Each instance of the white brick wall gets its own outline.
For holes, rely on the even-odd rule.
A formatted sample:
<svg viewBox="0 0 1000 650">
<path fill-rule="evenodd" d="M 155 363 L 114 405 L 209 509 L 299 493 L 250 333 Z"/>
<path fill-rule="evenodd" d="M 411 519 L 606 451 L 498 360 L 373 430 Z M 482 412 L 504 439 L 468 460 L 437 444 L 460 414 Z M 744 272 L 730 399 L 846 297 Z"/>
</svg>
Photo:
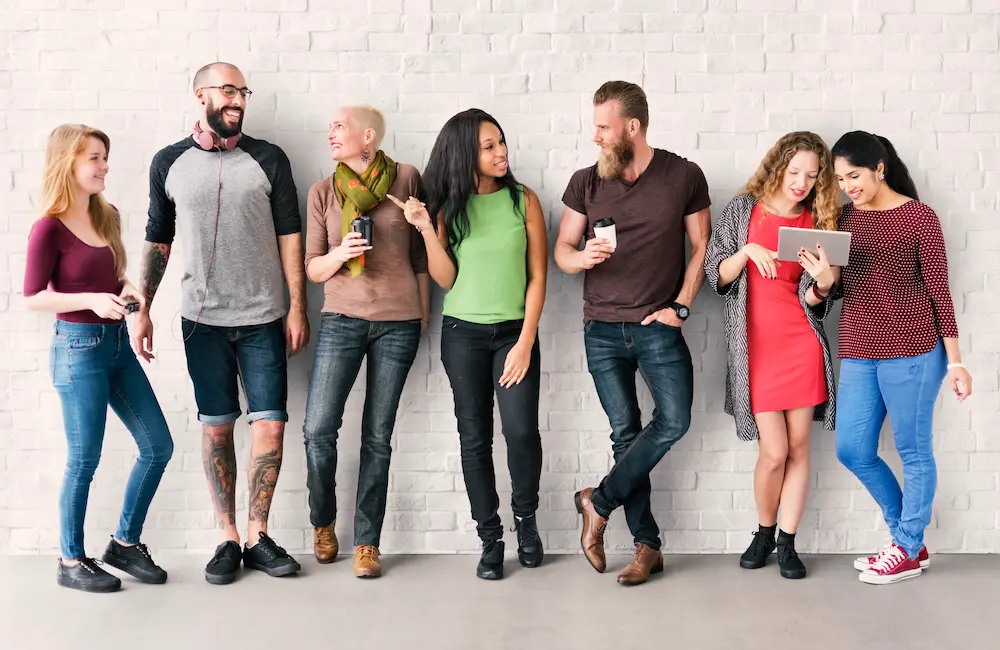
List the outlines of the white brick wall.
<svg viewBox="0 0 1000 650">
<path fill-rule="evenodd" d="M 477 105 L 497 115 L 510 137 L 513 170 L 546 202 L 551 233 L 556 231 L 564 185 L 574 169 L 592 163 L 590 95 L 603 80 L 621 77 L 644 84 L 652 106 L 651 142 L 695 160 L 707 173 L 717 211 L 781 133 L 811 128 L 832 142 L 848 128 L 875 130 L 891 138 L 910 165 L 922 195 L 940 213 L 947 242 L 963 350 L 976 381 L 976 395 L 963 407 L 943 398 L 936 421 L 940 485 L 928 542 L 935 551 L 1000 552 L 1000 437 L 996 425 L 1000 401 L 1000 228 L 996 212 L 1000 195 L 1000 53 L 1000 4 L 994 0 L 427 0 L 368 0 L 353 14 L 341 0 L 8 0 L 0 11 L 0 443 L 0 552 L 55 552 L 58 539 L 56 506 L 65 449 L 58 403 L 47 372 L 50 317 L 27 312 L 20 296 L 26 234 L 34 218 L 47 132 L 66 120 L 105 128 L 113 140 L 108 196 L 125 215 L 128 249 L 137 261 L 145 222 L 148 162 L 158 148 L 183 136 L 195 119 L 188 81 L 199 65 L 221 58 L 240 65 L 255 92 L 246 119 L 246 131 L 281 144 L 291 159 L 302 204 L 310 184 L 332 170 L 324 140 L 328 112 L 338 101 L 367 100 L 385 109 L 391 130 L 384 147 L 398 160 L 423 166 L 439 125 L 457 110 Z M 720 301 L 704 292 L 686 329 L 695 361 L 697 390 L 692 430 L 654 472 L 654 505 L 669 551 L 728 552 L 743 550 L 755 521 L 751 489 L 755 447 L 737 443 L 731 419 L 722 413 L 724 360 Z M 398 421 L 384 551 L 466 552 L 477 547 L 461 476 L 451 401 L 434 326 L 413 368 Z M 608 428 L 585 367 L 581 329 L 581 280 L 552 271 L 543 323 L 542 425 L 545 454 L 540 521 L 549 550 L 576 551 L 579 543 L 571 492 L 594 482 L 610 465 Z M 159 358 L 148 370 L 176 440 L 177 451 L 153 505 L 144 539 L 155 548 L 205 550 L 216 542 L 200 459 L 200 434 L 179 338 L 177 310 L 180 263 L 174 260 L 154 310 Z M 801 533 L 802 548 L 820 551 L 868 550 L 886 536 L 871 498 L 835 459 L 833 434 L 815 431 L 813 488 Z M 301 427 L 311 350 L 291 362 L 291 420 L 271 528 L 283 546 L 301 551 L 309 542 Z M 111 424 L 92 493 L 87 526 L 91 553 L 112 533 L 134 447 L 120 424 Z M 350 543 L 357 464 L 360 393 L 353 396 L 341 438 L 342 509 L 338 532 Z M 622 549 L 630 544 L 620 515 L 614 518 L 610 541 Z M 237 436 L 242 464 L 247 448 L 245 424 Z M 312 287 L 313 324 L 322 292 Z M 497 439 L 498 464 L 504 466 L 502 437 Z"/>
</svg>

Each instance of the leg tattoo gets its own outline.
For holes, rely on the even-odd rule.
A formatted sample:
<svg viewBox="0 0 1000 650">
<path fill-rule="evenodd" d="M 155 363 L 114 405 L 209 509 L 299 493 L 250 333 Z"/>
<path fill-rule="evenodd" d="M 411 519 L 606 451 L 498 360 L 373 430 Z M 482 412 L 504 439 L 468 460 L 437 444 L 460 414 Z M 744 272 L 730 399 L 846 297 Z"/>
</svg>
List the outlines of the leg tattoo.
<svg viewBox="0 0 1000 650">
<path fill-rule="evenodd" d="M 215 436 L 206 433 L 203 437 L 203 456 L 204 470 L 208 480 L 214 506 L 219 518 L 218 525 L 222 527 L 226 524 L 235 525 L 235 482 L 237 468 L 232 434 Z"/>
</svg>

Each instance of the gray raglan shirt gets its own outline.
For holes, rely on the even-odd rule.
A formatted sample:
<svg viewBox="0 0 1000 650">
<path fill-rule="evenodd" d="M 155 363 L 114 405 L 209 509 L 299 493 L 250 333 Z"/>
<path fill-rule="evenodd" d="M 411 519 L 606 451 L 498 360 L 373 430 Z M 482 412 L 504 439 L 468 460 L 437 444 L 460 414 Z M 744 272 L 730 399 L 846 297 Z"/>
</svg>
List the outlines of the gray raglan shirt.
<svg viewBox="0 0 1000 650">
<path fill-rule="evenodd" d="M 184 261 L 181 314 L 184 318 L 215 326 L 245 326 L 265 324 L 281 318 L 287 314 L 285 283 L 276 236 L 300 233 L 302 228 L 296 191 L 287 157 L 278 146 L 243 135 L 234 149 L 222 152 L 202 150 L 190 136 L 159 151 L 150 165 L 150 202 L 146 232 L 146 241 L 171 244 L 178 229 L 181 234 Z M 221 163 L 221 193 L 219 188 Z"/>
</svg>

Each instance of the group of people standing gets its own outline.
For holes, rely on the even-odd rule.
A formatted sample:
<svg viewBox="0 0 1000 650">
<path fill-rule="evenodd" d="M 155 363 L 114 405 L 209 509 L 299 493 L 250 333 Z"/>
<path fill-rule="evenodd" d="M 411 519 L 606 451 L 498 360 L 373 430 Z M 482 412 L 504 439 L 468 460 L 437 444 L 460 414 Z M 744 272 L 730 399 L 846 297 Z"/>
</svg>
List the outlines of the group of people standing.
<svg viewBox="0 0 1000 650">
<path fill-rule="evenodd" d="M 505 132 L 494 118 L 477 108 L 460 112 L 444 124 L 423 173 L 391 158 L 379 147 L 387 131 L 382 113 L 370 106 L 341 106 L 332 115 L 327 141 L 337 169 L 308 190 L 305 244 L 290 162 L 279 147 L 241 132 L 251 92 L 237 67 L 215 62 L 195 74 L 193 90 L 202 110 L 190 136 L 157 152 L 150 166 L 150 204 L 139 286 L 128 281 L 119 213 L 103 199 L 111 141 L 102 131 L 81 125 L 59 126 L 49 138 L 40 217 L 29 237 L 24 293 L 29 308 L 56 313 L 49 368 L 62 403 L 69 455 L 62 493 L 59 585 L 90 591 L 116 591 L 122 582 L 84 552 L 83 527 L 89 487 L 100 457 L 108 404 L 133 434 L 140 452 L 126 487 L 121 521 L 103 556 L 104 563 L 151 584 L 168 579 L 141 540 L 142 525 L 173 448 L 167 424 L 137 357 L 153 359 L 152 306 L 178 231 L 183 242 L 181 331 L 203 431 L 203 463 L 222 539 L 204 573 L 210 584 L 230 584 L 243 566 L 275 577 L 296 573 L 301 566 L 267 534 L 269 513 L 281 466 L 287 395 L 287 359 L 309 343 L 305 280 L 325 285 L 303 429 L 315 558 L 325 564 L 337 558 L 337 444 L 349 393 L 367 360 L 354 530 L 354 573 L 363 579 L 381 576 L 380 537 L 386 506 L 392 434 L 404 385 L 430 318 L 430 280 L 445 289 L 440 352 L 454 398 L 464 480 L 483 550 L 476 575 L 489 581 L 503 578 L 505 550 L 492 452 L 494 402 L 506 441 L 519 562 L 529 568 L 541 566 L 545 555 L 536 517 L 543 455 L 538 419 L 540 383 L 539 323 L 545 298 L 549 248 L 542 203 L 511 173 Z M 690 427 L 694 372 L 682 329 L 704 280 L 724 298 L 727 347 L 726 411 L 734 416 L 739 439 L 759 442 L 754 488 L 760 527 L 739 564 L 759 569 L 776 549 L 781 575 L 799 579 L 807 574 L 793 544 L 809 486 L 809 437 L 813 420 L 837 431 L 837 457 L 860 478 L 881 508 L 893 539 L 881 553 L 856 561 L 863 582 L 882 584 L 919 575 L 929 560 L 923 540 L 935 487 L 931 415 L 944 376 L 961 401 L 971 393 L 972 381 L 961 362 L 940 226 L 888 141 L 864 132 L 848 133 L 831 149 L 815 134 L 800 131 L 782 137 L 712 226 L 707 179 L 695 163 L 646 143 L 649 108 L 639 85 L 611 80 L 593 98 L 598 163 L 575 173 L 566 189 L 554 260 L 564 273 L 584 273 L 584 336 L 588 366 L 610 424 L 614 466 L 598 485 L 573 496 L 582 518 L 581 548 L 595 570 L 605 572 L 604 533 L 611 512 L 623 506 L 636 555 L 617 579 L 622 585 L 638 585 L 663 569 L 660 530 L 652 514 L 650 471 Z M 782 225 L 852 232 L 851 264 L 832 268 L 824 251 L 800 250 L 798 264 L 777 259 L 777 232 Z M 241 416 L 238 385 L 243 387 L 251 433 L 247 538 L 242 546 L 236 519 L 235 423 Z M 904 468 L 903 488 L 876 452 L 887 412 Z M 822 321 L 838 298 L 842 298 L 839 387 Z M 656 406 L 644 426 L 634 382 L 639 371 Z M 839 189 L 852 199 L 842 208 Z"/>
</svg>

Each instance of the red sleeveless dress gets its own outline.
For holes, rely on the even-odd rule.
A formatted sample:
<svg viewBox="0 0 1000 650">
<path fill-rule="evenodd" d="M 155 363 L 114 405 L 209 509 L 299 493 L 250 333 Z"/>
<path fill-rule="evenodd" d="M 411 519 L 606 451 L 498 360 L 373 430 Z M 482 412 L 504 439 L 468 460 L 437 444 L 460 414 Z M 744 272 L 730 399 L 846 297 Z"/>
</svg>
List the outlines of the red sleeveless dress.
<svg viewBox="0 0 1000 650">
<path fill-rule="evenodd" d="M 799 301 L 798 286 L 804 269 L 796 262 L 781 262 L 777 269 L 777 278 L 773 280 L 762 277 L 751 260 L 747 266 L 747 324 L 751 409 L 753 413 L 789 410 L 815 406 L 826 401 L 828 397 L 825 377 L 822 348 Z M 794 219 L 770 214 L 758 202 L 752 210 L 748 234 L 748 242 L 756 243 L 770 250 L 777 250 L 779 226 L 813 228 L 813 218 L 809 209 Z"/>
</svg>

